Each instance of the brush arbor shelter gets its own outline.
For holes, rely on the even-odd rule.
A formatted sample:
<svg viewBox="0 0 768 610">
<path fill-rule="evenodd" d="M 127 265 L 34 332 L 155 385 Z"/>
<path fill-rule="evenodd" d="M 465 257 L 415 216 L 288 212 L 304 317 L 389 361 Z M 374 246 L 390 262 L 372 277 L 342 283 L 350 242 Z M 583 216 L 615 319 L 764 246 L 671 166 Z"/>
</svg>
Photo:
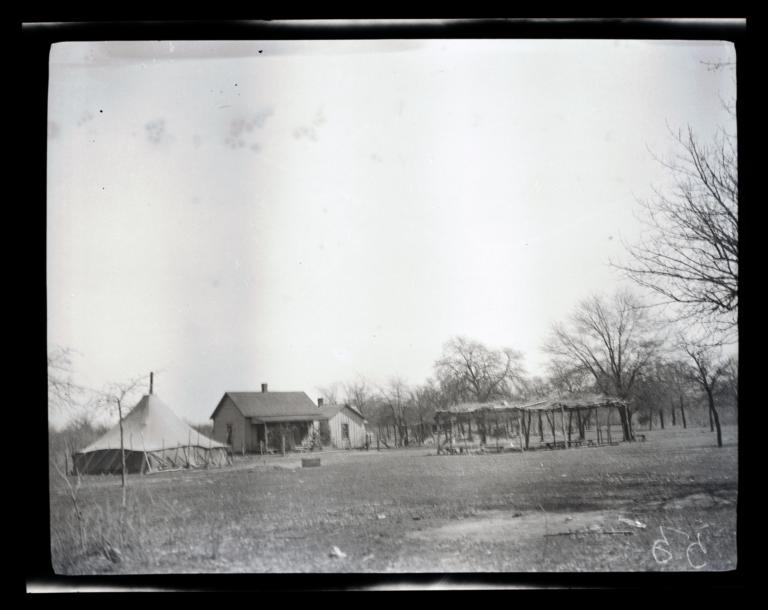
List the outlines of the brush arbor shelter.
<svg viewBox="0 0 768 610">
<path fill-rule="evenodd" d="M 622 417 L 626 417 L 626 402 L 618 398 L 600 394 L 586 394 L 555 397 L 524 403 L 510 403 L 503 401 L 484 403 L 465 403 L 438 410 L 435 415 L 438 453 L 459 453 L 476 449 L 503 451 L 507 449 L 526 450 L 533 448 L 561 448 L 588 445 L 617 444 L 623 437 L 621 423 Z M 617 418 L 613 416 L 614 411 L 618 413 Z"/>
<path fill-rule="evenodd" d="M 223 466 L 231 462 L 229 447 L 200 433 L 182 420 L 160 399 L 153 393 L 143 396 L 137 404 L 123 419 L 123 449 L 125 453 L 125 473 L 147 473 L 173 469 Z M 119 423 L 93 443 L 72 456 L 74 471 L 81 474 L 119 474 L 122 469 L 120 430 Z"/>
</svg>

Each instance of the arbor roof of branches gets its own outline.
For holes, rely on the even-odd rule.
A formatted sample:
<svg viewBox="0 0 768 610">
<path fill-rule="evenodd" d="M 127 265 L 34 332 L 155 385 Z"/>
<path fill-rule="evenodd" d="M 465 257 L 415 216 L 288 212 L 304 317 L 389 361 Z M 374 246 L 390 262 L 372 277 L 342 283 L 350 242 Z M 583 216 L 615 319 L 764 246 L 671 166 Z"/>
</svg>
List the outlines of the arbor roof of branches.
<svg viewBox="0 0 768 610">
<path fill-rule="evenodd" d="M 464 403 L 441 409 L 436 412 L 436 417 L 448 415 L 454 415 L 480 413 L 519 412 L 524 411 L 549 411 L 562 409 L 567 410 L 586 409 L 598 407 L 618 407 L 626 405 L 626 402 L 619 398 L 603 394 L 567 394 L 565 395 L 554 396 L 530 402 L 520 402 L 498 401 L 486 403 Z"/>
</svg>

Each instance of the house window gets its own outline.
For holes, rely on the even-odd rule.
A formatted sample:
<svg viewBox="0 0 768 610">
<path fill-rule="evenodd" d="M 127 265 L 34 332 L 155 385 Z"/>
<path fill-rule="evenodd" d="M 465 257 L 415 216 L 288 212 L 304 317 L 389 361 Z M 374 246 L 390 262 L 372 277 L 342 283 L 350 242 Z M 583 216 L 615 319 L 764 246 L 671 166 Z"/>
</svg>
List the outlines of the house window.
<svg viewBox="0 0 768 610">
<path fill-rule="evenodd" d="M 227 437 L 226 444 L 231 445 L 232 445 L 232 442 L 233 428 L 232 424 L 227 424 L 226 427 L 227 433 Z"/>
<path fill-rule="evenodd" d="M 344 422 L 341 426 L 342 440 L 349 440 L 349 424 L 345 423 Z"/>
</svg>

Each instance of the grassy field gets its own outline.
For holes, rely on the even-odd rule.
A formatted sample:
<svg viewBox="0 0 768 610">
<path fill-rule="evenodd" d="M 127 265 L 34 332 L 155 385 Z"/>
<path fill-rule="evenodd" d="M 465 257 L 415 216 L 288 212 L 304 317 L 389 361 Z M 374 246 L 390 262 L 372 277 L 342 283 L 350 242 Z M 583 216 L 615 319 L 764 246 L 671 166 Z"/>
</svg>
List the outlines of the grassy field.
<svg viewBox="0 0 768 610">
<path fill-rule="evenodd" d="M 606 447 L 480 455 L 435 455 L 434 448 L 321 453 L 321 468 L 301 468 L 299 456 L 239 458 L 228 468 L 129 477 L 128 504 L 122 512 L 119 477 L 84 477 L 77 493 L 82 520 L 77 521 L 67 486 L 55 474 L 51 480 L 51 550 L 54 570 L 60 574 L 225 572 L 382 572 L 690 571 L 727 570 L 736 568 L 737 428 L 724 428 L 725 446 L 719 450 L 709 429 L 651 431 L 646 442 Z"/>
</svg>

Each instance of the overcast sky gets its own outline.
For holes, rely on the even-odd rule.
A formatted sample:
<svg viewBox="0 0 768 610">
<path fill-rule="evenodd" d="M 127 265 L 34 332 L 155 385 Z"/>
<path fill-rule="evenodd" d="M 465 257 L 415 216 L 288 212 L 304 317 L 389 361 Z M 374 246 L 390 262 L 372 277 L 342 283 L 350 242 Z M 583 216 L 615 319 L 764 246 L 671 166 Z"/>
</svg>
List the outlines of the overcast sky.
<svg viewBox="0 0 768 610">
<path fill-rule="evenodd" d="M 304 390 L 315 400 L 320 386 L 361 376 L 382 384 L 394 374 L 416 384 L 430 376 L 444 343 L 456 334 L 522 351 L 530 373 L 542 373 L 546 358 L 540 349 L 552 324 L 565 318 L 579 300 L 597 293 L 610 294 L 624 282 L 607 262 L 625 257 L 622 241 L 632 242 L 640 233 L 636 200 L 667 180 L 664 170 L 652 157 L 672 151 L 668 128 L 691 127 L 703 136 L 731 123 L 721 101 L 736 96 L 732 71 L 710 71 L 702 61 L 735 61 L 731 44 L 714 42 L 439 40 L 433 41 L 123 42 L 54 44 L 50 64 L 48 183 L 48 344 L 74 348 L 77 381 L 95 387 L 159 370 L 155 390 L 181 416 L 194 422 L 207 420 L 224 391 L 258 390 L 263 381 L 273 390 Z"/>
</svg>

